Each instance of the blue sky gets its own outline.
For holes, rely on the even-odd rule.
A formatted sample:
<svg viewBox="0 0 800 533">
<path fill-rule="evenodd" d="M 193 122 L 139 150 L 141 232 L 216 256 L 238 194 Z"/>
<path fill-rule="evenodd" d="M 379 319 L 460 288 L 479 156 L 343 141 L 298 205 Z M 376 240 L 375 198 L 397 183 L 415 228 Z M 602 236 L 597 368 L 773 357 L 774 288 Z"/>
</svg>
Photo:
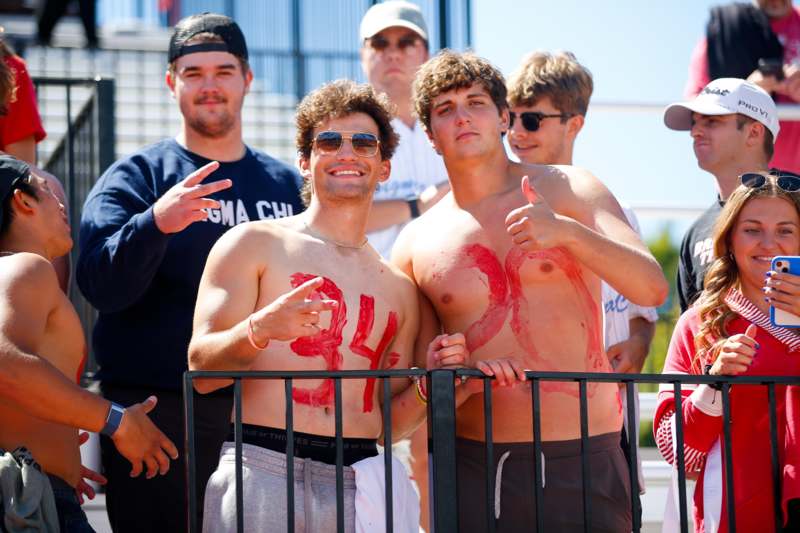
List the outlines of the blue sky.
<svg viewBox="0 0 800 533">
<path fill-rule="evenodd" d="M 635 0 L 561 0 L 557 2 L 538 0 L 473 0 L 474 46 L 477 53 L 489 59 L 507 75 L 511 73 L 525 54 L 533 50 L 569 50 L 593 73 L 595 88 L 592 103 L 621 103 L 666 104 L 682 99 L 689 57 L 696 42 L 703 35 L 710 8 L 723 0 L 671 0 L 662 2 Z M 661 112 L 611 112 L 590 107 L 587 122 L 577 141 L 574 156 L 575 164 L 588 168 L 609 186 L 619 199 L 633 206 L 686 207 L 704 208 L 712 202 L 716 194 L 712 176 L 697 168 L 688 132 L 669 131 L 663 124 Z M 668 222 L 664 218 L 639 215 L 645 237 L 651 236 Z M 671 220 L 673 238 L 678 240 L 693 219 L 684 217 Z"/>
</svg>

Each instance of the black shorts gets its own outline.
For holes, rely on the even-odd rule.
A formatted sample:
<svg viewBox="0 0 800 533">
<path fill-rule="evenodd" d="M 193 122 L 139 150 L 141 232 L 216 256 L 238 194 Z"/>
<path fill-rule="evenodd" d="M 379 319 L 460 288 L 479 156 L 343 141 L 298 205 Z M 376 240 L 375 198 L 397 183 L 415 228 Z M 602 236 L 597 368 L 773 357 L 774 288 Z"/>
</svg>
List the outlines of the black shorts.
<svg viewBox="0 0 800 533">
<path fill-rule="evenodd" d="M 632 530 L 629 468 L 620 445 L 619 432 L 589 437 L 589 456 L 591 523 L 589 530 L 593 532 L 628 532 Z M 491 499 L 494 504 L 495 526 L 497 533 L 534 531 L 536 526 L 536 510 L 534 476 L 533 443 L 494 443 L 495 493 Z M 583 532 L 583 487 L 579 440 L 542 442 L 544 482 L 544 532 Z M 457 438 L 456 447 L 458 486 L 459 532 L 482 532 L 487 530 L 487 511 L 485 446 L 483 442 Z"/>
</svg>

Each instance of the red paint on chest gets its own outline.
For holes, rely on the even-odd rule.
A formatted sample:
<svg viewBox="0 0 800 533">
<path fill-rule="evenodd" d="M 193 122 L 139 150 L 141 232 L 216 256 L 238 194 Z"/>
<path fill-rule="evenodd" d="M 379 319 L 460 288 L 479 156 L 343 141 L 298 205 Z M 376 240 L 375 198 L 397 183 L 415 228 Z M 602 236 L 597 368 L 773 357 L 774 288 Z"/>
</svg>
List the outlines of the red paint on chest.
<svg viewBox="0 0 800 533">
<path fill-rule="evenodd" d="M 486 276 L 489 284 L 489 302 L 486 310 L 480 318 L 466 329 L 467 349 L 474 351 L 496 336 L 502 328 L 509 311 L 511 311 L 510 327 L 518 343 L 526 353 L 528 359 L 536 364 L 538 371 L 561 371 L 551 361 L 541 358 L 531 335 L 532 316 L 530 306 L 524 293 L 519 271 L 525 260 L 530 259 L 545 260 L 540 267 L 541 272 L 551 272 L 556 266 L 564 273 L 575 291 L 585 316 L 590 317 L 586 351 L 589 372 L 605 370 L 603 364 L 602 337 L 599 328 L 599 309 L 583 279 L 577 263 L 563 248 L 558 248 L 526 252 L 517 247 L 512 248 L 506 256 L 504 268 L 493 251 L 480 244 L 471 244 L 460 248 L 460 263 L 465 268 L 476 268 Z M 577 395 L 577 389 L 571 384 L 545 381 L 542 385 L 544 391 L 559 391 Z M 597 387 L 597 383 L 589 383 L 590 396 Z"/>
<path fill-rule="evenodd" d="M 471 244 L 460 248 L 459 261 L 463 268 L 476 268 L 486 276 L 489 289 L 489 302 L 485 311 L 481 317 L 467 329 L 465 333 L 467 348 L 471 351 L 477 350 L 499 333 L 505 321 L 507 313 L 507 301 L 508 283 L 501 264 L 493 252 L 480 244 Z"/>
<path fill-rule="evenodd" d="M 326 370 L 331 371 L 341 370 L 343 358 L 338 349 L 342 342 L 342 331 L 346 322 L 346 305 L 342 292 L 335 283 L 327 278 L 323 278 L 323 284 L 317 291 L 329 299 L 334 300 L 339 304 L 332 311 L 330 326 L 313 336 L 300 337 L 290 344 L 290 348 L 297 354 L 304 357 L 322 357 L 326 364 Z M 333 380 L 329 378 L 324 380 L 316 389 L 293 387 L 293 397 L 294 401 L 314 407 L 323 406 L 331 406 L 334 402 L 334 391 Z M 296 273 L 291 276 L 291 286 L 296 287 L 307 281 L 316 277 L 314 274 Z"/>
<path fill-rule="evenodd" d="M 358 324 L 352 340 L 349 346 L 352 352 L 366 358 L 370 361 L 370 370 L 377 369 L 382 355 L 394 337 L 398 327 L 397 314 L 393 311 L 389 312 L 386 326 L 379 342 L 374 350 L 364 344 L 371 333 L 374 325 L 374 297 L 361 295 L 360 300 L 360 308 Z M 363 412 L 371 412 L 373 408 L 375 378 L 367 378 L 363 396 Z M 399 359 L 399 354 L 394 352 L 389 355 L 389 366 L 394 366 Z"/>
<path fill-rule="evenodd" d="M 347 320 L 347 308 L 342 292 L 336 284 L 327 278 L 323 278 L 323 285 L 309 298 L 318 300 L 323 294 L 326 298 L 337 301 L 338 305 L 332 312 L 330 326 L 320 331 L 317 335 L 298 338 L 289 345 L 292 351 L 301 357 L 322 357 L 326 364 L 326 371 L 342 370 L 343 358 L 339 350 L 343 340 L 342 332 Z M 393 310 L 389 312 L 386 325 L 381 338 L 374 350 L 366 346 L 365 342 L 372 332 L 375 318 L 373 297 L 361 294 L 358 323 L 349 347 L 353 353 L 369 359 L 371 370 L 377 369 L 382 356 L 394 338 L 398 328 L 398 316 Z M 293 401 L 314 407 L 326 407 L 334 405 L 334 380 L 328 377 L 316 389 L 293 387 Z M 375 378 L 367 378 L 363 398 L 363 412 L 372 412 Z M 312 274 L 296 273 L 290 277 L 292 286 L 296 287 L 317 276 Z M 387 367 L 393 367 L 399 362 L 400 354 L 391 351 L 388 355 Z"/>
</svg>

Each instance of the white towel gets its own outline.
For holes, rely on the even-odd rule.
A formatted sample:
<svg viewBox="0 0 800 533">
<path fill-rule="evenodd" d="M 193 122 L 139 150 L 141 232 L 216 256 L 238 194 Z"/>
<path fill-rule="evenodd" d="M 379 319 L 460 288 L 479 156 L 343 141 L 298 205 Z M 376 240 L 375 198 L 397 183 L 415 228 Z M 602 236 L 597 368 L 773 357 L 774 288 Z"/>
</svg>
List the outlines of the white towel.
<svg viewBox="0 0 800 533">
<path fill-rule="evenodd" d="M 356 485 L 355 504 L 356 533 L 382 533 L 386 531 L 385 482 L 384 454 L 379 455 L 359 461 L 351 465 L 355 472 L 355 481 Z M 399 460 L 392 456 L 392 469 L 393 525 L 394 531 L 398 533 L 418 533 L 420 509 L 419 498 L 409 478 L 408 472 Z"/>
<path fill-rule="evenodd" d="M 0 451 L 0 504 L 4 509 L 5 518 L 0 523 L 0 531 L 6 531 L 10 533 L 35 531 L 45 533 L 59 533 L 59 525 L 54 496 L 49 480 L 26 448 L 20 447 L 11 452 Z"/>
</svg>

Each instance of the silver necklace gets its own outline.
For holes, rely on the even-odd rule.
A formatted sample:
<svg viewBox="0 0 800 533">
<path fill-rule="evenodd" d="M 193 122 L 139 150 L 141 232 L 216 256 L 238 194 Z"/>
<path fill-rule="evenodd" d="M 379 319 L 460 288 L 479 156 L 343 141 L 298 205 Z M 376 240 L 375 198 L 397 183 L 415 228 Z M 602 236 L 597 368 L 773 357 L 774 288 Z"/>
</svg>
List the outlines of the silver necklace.
<svg viewBox="0 0 800 533">
<path fill-rule="evenodd" d="M 333 239 L 327 238 L 322 236 L 310 227 L 308 223 L 303 219 L 303 224 L 306 229 L 310 235 L 324 242 L 335 245 L 335 246 L 349 249 L 360 250 L 366 245 L 368 241 L 367 237 L 364 238 L 363 242 L 357 245 L 342 243 Z"/>
</svg>

